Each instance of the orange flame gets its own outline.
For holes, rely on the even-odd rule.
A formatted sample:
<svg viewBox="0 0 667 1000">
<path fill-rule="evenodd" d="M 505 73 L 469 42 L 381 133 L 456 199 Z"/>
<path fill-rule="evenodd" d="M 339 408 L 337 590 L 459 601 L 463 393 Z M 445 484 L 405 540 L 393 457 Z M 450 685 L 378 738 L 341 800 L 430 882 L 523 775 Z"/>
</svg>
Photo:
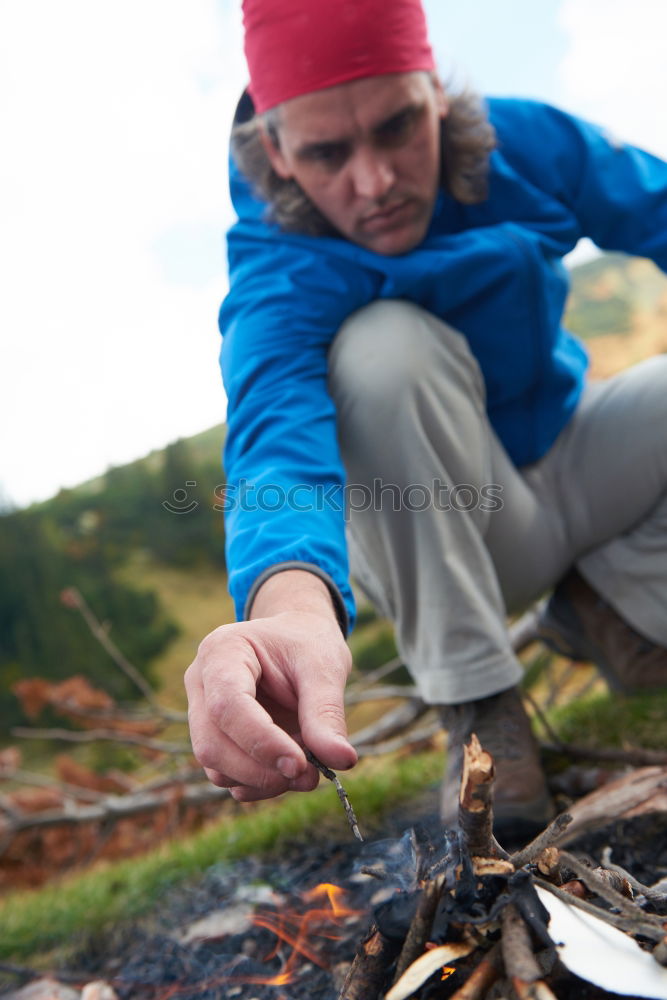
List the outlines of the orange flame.
<svg viewBox="0 0 667 1000">
<path fill-rule="evenodd" d="M 336 930 L 346 918 L 361 915 L 362 911 L 352 909 L 345 902 L 344 889 L 329 883 L 322 883 L 304 894 L 303 898 L 306 903 L 322 903 L 301 914 L 290 910 L 276 914 L 258 913 L 253 918 L 253 923 L 272 932 L 277 938 L 276 946 L 266 957 L 267 962 L 276 955 L 282 942 L 290 946 L 292 950 L 281 972 L 273 976 L 230 977 L 230 981 L 259 985 L 281 986 L 289 984 L 293 980 L 295 968 L 300 959 L 304 958 L 323 969 L 327 969 L 330 965 L 313 944 L 318 937 L 337 941 L 342 935 Z"/>
</svg>

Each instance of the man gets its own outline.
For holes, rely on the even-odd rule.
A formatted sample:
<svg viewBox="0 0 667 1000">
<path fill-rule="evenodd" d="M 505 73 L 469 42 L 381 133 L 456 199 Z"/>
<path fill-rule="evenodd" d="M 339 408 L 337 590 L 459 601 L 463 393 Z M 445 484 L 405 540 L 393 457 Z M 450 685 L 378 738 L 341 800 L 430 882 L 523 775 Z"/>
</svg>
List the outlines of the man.
<svg viewBox="0 0 667 1000">
<path fill-rule="evenodd" d="M 597 129 L 549 107 L 525 101 L 493 100 L 486 109 L 469 96 L 449 96 L 436 76 L 420 0 L 246 0 L 244 10 L 250 89 L 238 109 L 230 187 L 239 220 L 229 233 L 230 291 L 221 311 L 222 365 L 229 402 L 226 448 L 228 564 L 239 620 L 207 636 L 186 675 L 194 752 L 211 779 L 243 802 L 316 786 L 317 774 L 304 758 L 304 745 L 334 769 L 351 767 L 357 758 L 346 733 L 342 695 L 351 660 L 344 639 L 354 616 L 347 564 L 375 605 L 395 623 L 398 646 L 425 700 L 438 707 L 450 738 L 442 818 L 454 821 L 462 742 L 475 730 L 497 759 L 496 817 L 515 828 L 543 825 L 553 813 L 536 745 L 516 687 L 522 672 L 509 644 L 505 616 L 557 585 L 542 627 L 546 637 L 568 654 L 593 659 L 617 690 L 651 689 L 667 681 L 667 357 L 656 358 L 606 383 L 585 386 L 585 350 L 559 325 L 568 285 L 560 259 L 586 234 L 602 247 L 648 256 L 667 269 L 667 165 L 642 152 L 613 144 Z M 350 519 L 347 541 L 342 487 L 347 480 Z"/>
</svg>

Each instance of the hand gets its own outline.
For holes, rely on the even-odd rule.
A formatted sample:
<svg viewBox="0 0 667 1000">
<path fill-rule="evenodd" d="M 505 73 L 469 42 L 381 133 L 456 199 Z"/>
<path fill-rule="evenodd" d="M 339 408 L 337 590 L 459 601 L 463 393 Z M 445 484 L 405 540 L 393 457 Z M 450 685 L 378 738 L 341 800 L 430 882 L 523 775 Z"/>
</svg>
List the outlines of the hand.
<svg viewBox="0 0 667 1000">
<path fill-rule="evenodd" d="M 350 768 L 358 757 L 347 739 L 343 699 L 345 683 L 351 667 L 351 656 L 331 609 L 285 611 L 244 622 L 219 627 L 202 641 L 196 658 L 185 674 L 193 752 L 213 784 L 230 788 L 233 797 L 242 802 L 274 797 L 289 789 L 309 792 L 318 784 L 319 774 L 305 758 L 302 747 L 310 749 L 323 763 L 334 769 Z"/>
</svg>

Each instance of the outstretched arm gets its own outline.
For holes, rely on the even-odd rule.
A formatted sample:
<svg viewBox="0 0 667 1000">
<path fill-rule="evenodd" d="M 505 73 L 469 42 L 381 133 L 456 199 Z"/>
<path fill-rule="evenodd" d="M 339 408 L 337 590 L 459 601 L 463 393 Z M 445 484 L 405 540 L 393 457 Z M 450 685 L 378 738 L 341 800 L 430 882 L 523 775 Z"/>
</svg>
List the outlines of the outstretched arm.
<svg viewBox="0 0 667 1000">
<path fill-rule="evenodd" d="M 332 769 L 346 769 L 356 763 L 356 753 L 347 739 L 343 700 L 345 684 L 351 667 L 351 656 L 340 629 L 328 587 L 316 575 L 299 569 L 277 572 L 263 583 L 253 602 L 249 621 L 221 626 L 203 639 L 195 659 L 185 674 L 193 752 L 213 783 L 228 788 L 239 802 L 270 798 L 290 789 L 308 792 L 316 786 L 319 777 L 314 767 L 306 762 L 304 745 Z"/>
</svg>

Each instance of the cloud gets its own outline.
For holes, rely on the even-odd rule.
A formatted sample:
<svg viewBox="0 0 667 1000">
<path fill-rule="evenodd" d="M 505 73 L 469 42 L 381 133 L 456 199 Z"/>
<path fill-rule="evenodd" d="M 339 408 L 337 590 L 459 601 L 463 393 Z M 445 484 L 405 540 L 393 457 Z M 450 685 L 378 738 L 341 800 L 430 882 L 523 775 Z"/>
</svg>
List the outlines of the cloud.
<svg viewBox="0 0 667 1000">
<path fill-rule="evenodd" d="M 562 0 L 559 22 L 567 37 L 567 49 L 560 66 L 563 103 L 583 116 L 608 126 L 621 138 L 667 158 L 667 116 L 664 112 L 663 102 L 667 87 L 667 61 L 665 57 L 665 39 L 667 35 L 667 5 L 659 0 Z"/>
<path fill-rule="evenodd" d="M 0 8 L 0 112 L 4 151 L 0 172 L 3 292 L 0 322 L 9 342 L 0 378 L 0 420 L 3 430 L 2 474 L 9 494 L 20 503 L 50 494 L 62 483 L 71 484 L 178 436 L 191 433 L 222 418 L 224 401 L 217 368 L 217 311 L 224 289 L 223 233 L 232 216 L 227 196 L 227 143 L 233 110 L 245 82 L 238 4 L 211 0 L 147 0 L 92 4 L 86 0 L 6 0 Z"/>
</svg>

